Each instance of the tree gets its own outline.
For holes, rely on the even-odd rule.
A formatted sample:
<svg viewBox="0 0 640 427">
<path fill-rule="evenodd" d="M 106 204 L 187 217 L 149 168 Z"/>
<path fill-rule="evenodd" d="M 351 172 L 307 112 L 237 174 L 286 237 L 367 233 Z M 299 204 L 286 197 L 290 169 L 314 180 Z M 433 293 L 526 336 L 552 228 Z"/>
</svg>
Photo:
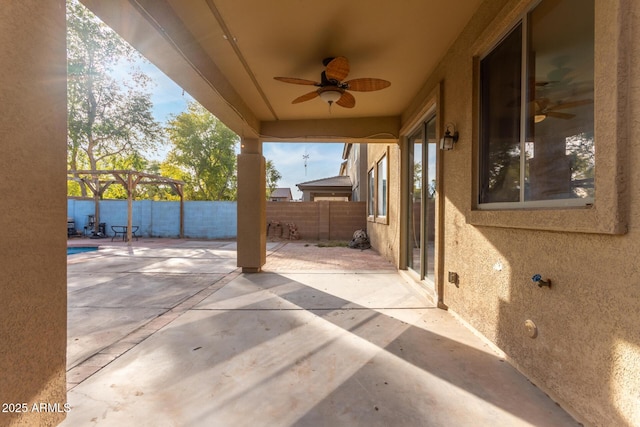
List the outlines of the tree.
<svg viewBox="0 0 640 427">
<path fill-rule="evenodd" d="M 169 121 L 167 131 L 170 142 L 173 146 L 161 168 L 164 175 L 185 181 L 184 193 L 186 199 L 197 200 L 235 200 L 237 188 L 236 181 L 236 145 L 239 141 L 239 137 L 203 107 L 197 103 L 193 102 L 188 105 L 187 110 Z"/>
<path fill-rule="evenodd" d="M 276 169 L 274 164 L 272 160 L 267 160 L 265 165 L 266 169 L 266 184 L 267 190 L 266 195 L 268 199 L 277 186 L 278 181 L 283 177 L 277 169 Z"/>
<path fill-rule="evenodd" d="M 75 0 L 68 0 L 67 5 L 68 109 L 68 165 L 71 170 L 87 169 L 96 170 L 123 159 L 140 156 L 142 151 L 151 149 L 162 141 L 162 129 L 152 116 L 150 94 L 144 91 L 151 80 L 132 66 L 134 60 L 142 60 L 141 56 L 112 30 Z M 126 79 L 119 81 L 114 77 L 116 69 L 126 63 L 130 65 Z M 86 196 L 86 186 L 80 185 L 80 191 Z"/>
</svg>

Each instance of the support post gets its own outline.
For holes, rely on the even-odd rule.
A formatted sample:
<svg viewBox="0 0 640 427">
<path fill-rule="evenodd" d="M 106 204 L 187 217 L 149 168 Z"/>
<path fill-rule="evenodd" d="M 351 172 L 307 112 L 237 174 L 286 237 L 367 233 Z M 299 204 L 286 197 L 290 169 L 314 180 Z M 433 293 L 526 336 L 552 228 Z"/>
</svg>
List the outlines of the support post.
<svg viewBox="0 0 640 427">
<path fill-rule="evenodd" d="M 183 189 L 182 185 L 176 185 L 176 188 L 179 188 L 180 204 L 180 224 L 179 235 L 180 239 L 184 239 L 184 196 Z"/>
<path fill-rule="evenodd" d="M 54 426 L 63 422 L 66 398 L 67 300 L 67 275 L 66 236 L 61 227 L 67 217 L 66 154 L 67 133 L 66 128 L 66 33 L 65 0 L 22 0 L 2 2 L 0 20 L 0 96 L 2 107 L 0 118 L 1 151 L 0 160 L 0 192 L 2 199 L 0 213 L 0 227 L 2 233 L 0 252 L 0 401 L 3 405 L 0 414 L 0 426 Z M 36 401 L 58 410 L 31 410 Z M 15 179 L 21 177 L 19 191 L 16 191 Z M 22 227 L 21 224 L 32 224 L 36 227 Z"/>
<path fill-rule="evenodd" d="M 237 264 L 244 273 L 255 273 L 260 272 L 262 267 L 266 262 L 266 187 L 265 160 L 262 154 L 262 143 L 256 139 L 243 139 L 241 143 L 241 152 L 238 156 L 238 190 L 237 213 Z"/>
<path fill-rule="evenodd" d="M 132 242 L 132 203 L 134 188 L 132 173 L 127 173 L 127 196 L 128 194 L 127 203 L 128 207 L 127 212 L 127 233 L 126 237 L 127 241 L 127 245 L 131 246 Z"/>
</svg>

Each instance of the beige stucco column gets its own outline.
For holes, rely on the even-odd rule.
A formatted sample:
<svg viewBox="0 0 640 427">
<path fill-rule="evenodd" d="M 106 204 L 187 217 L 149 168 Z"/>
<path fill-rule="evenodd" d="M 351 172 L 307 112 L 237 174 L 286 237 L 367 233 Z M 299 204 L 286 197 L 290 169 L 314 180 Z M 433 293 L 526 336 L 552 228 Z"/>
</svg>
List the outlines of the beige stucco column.
<svg viewBox="0 0 640 427">
<path fill-rule="evenodd" d="M 238 191 L 237 214 L 237 264 L 246 273 L 254 273 L 259 272 L 266 261 L 266 229 L 265 160 L 262 154 L 262 144 L 259 140 L 244 138 L 241 143 L 241 152 L 238 156 Z"/>
<path fill-rule="evenodd" d="M 66 214 L 66 37 L 65 0 L 21 0 L 3 2 L 0 11 L 0 230 L 0 379 L 0 425 L 57 425 L 64 417 L 66 397 L 66 246 L 65 218 Z M 48 404 L 51 411 L 37 411 L 41 403 Z"/>
</svg>

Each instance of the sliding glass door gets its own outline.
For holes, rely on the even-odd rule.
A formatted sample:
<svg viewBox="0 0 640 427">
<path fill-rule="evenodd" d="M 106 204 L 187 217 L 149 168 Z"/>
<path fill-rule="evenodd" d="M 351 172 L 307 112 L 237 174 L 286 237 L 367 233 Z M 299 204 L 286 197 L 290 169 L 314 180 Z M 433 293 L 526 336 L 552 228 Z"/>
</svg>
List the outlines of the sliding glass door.
<svg viewBox="0 0 640 427">
<path fill-rule="evenodd" d="M 420 278 L 434 281 L 435 247 L 435 235 L 436 165 L 437 145 L 435 116 L 421 125 L 408 139 L 409 169 L 408 167 L 409 196 L 407 238 L 408 246 L 408 267 L 416 272 Z"/>
</svg>

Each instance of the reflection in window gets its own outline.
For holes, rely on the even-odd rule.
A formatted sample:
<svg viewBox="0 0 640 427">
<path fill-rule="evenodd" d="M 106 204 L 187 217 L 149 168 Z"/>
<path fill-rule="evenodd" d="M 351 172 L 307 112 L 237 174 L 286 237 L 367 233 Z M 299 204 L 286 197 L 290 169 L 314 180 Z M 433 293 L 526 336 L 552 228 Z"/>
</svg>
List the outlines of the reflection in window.
<svg viewBox="0 0 640 427">
<path fill-rule="evenodd" d="M 368 173 L 368 215 L 373 217 L 375 210 L 374 211 L 375 196 L 374 198 L 375 192 L 375 180 L 374 169 L 372 168 Z"/>
<path fill-rule="evenodd" d="M 409 137 L 409 164 L 412 166 L 409 179 L 413 184 L 410 193 L 410 203 L 408 211 L 409 235 L 408 239 L 410 243 L 409 250 L 410 255 L 408 261 L 408 266 L 418 273 L 422 279 L 422 249 L 423 244 L 422 221 L 422 198 L 423 176 L 423 129 L 420 129 L 417 133 Z"/>
<path fill-rule="evenodd" d="M 387 157 L 385 154 L 378 162 L 376 166 L 377 180 L 376 197 L 377 203 L 376 216 L 383 217 L 387 215 L 387 181 L 388 177 L 387 172 Z"/>
<path fill-rule="evenodd" d="M 594 24 L 594 0 L 543 0 L 480 62 L 481 151 L 479 203 L 520 203 L 559 200 L 572 205 L 591 203 L 594 197 L 594 184 L 595 154 L 593 116 Z"/>
</svg>

